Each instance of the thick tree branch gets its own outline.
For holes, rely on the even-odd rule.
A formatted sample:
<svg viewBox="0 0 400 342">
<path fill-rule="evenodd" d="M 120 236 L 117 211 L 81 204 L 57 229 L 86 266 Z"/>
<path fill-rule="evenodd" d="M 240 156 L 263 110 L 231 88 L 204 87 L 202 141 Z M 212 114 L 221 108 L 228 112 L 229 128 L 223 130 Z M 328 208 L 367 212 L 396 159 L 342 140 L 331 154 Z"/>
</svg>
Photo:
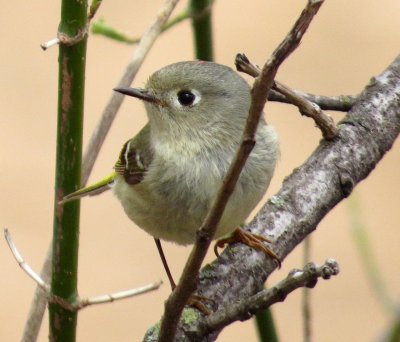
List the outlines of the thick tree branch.
<svg viewBox="0 0 400 342">
<path fill-rule="evenodd" d="M 285 179 L 280 191 L 267 202 L 252 222 L 248 225 L 248 229 L 254 233 L 275 237 L 272 248 L 282 260 L 315 229 L 324 216 L 352 192 L 355 185 L 365 179 L 392 146 L 400 131 L 400 55 L 382 74 L 374 78 L 362 93 L 352 109 L 339 124 L 339 135 L 332 141 L 323 140 L 306 162 Z M 261 253 L 241 244 L 236 244 L 225 250 L 218 259 L 204 268 L 200 274 L 200 283 L 197 289 L 197 293 L 214 301 L 214 311 L 223 310 L 239 299 L 247 298 L 261 291 L 267 278 L 277 266 Z M 195 321 L 192 325 L 179 326 L 176 339 L 180 341 L 190 341 Z M 206 335 L 201 341 L 214 341 L 218 335 L 219 330 Z"/>
</svg>

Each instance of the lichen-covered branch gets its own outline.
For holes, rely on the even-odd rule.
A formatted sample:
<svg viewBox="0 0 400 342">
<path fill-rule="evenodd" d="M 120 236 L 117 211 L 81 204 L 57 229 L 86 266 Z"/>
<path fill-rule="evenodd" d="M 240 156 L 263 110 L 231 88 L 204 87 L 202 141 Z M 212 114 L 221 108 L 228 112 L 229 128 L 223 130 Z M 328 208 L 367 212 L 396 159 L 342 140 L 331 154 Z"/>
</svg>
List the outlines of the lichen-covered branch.
<svg viewBox="0 0 400 342">
<path fill-rule="evenodd" d="M 332 276 L 339 274 L 339 267 L 337 263 L 334 259 L 328 259 L 321 267 L 313 263 L 309 263 L 301 270 L 292 270 L 287 277 L 274 286 L 259 292 L 247 298 L 232 304 L 200 320 L 193 330 L 195 336 L 200 340 L 206 335 L 211 332 L 220 330 L 226 326 L 238 320 L 243 321 L 248 319 L 261 310 L 265 309 L 278 302 L 284 301 L 288 294 L 301 287 L 305 287 L 312 288 L 316 285 L 318 278 L 328 279 Z"/>
<path fill-rule="evenodd" d="M 272 248 L 282 260 L 311 233 L 316 229 L 318 224 L 337 204 L 348 196 L 356 185 L 366 178 L 392 146 L 400 132 L 400 55 L 383 73 L 376 77 L 368 84 L 351 110 L 339 124 L 339 134 L 333 141 L 322 141 L 308 160 L 285 179 L 279 192 L 268 201 L 247 228 L 254 233 L 273 237 Z M 276 267 L 274 262 L 261 253 L 241 244 L 235 244 L 225 250 L 217 260 L 203 268 L 200 277 L 197 293 L 214 301 L 213 311 L 224 310 L 233 302 L 253 295 L 263 290 L 264 282 Z M 196 321 L 191 325 L 179 326 L 175 340 L 190 341 Z M 214 341 L 220 332 L 214 331 L 204 337 L 201 341 Z"/>
</svg>

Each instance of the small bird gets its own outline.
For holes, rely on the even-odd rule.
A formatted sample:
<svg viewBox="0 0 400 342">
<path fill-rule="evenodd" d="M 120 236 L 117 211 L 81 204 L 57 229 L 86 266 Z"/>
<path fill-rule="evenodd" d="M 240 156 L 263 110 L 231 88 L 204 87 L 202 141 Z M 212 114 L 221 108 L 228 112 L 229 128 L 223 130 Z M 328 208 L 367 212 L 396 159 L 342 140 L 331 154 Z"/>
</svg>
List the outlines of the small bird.
<svg viewBox="0 0 400 342">
<path fill-rule="evenodd" d="M 154 237 L 173 289 L 175 284 L 166 265 L 159 239 L 185 245 L 194 243 L 196 234 L 213 202 L 240 143 L 251 101 L 250 88 L 244 79 L 229 67 L 211 62 L 199 61 L 187 61 L 168 65 L 151 75 L 144 89 L 134 88 L 116 88 L 115 91 L 143 100 L 149 121 L 137 135 L 125 143 L 115 164 L 113 173 L 99 182 L 70 194 L 63 199 L 61 204 L 88 195 L 96 194 L 108 188 L 112 189 L 129 218 L 138 226 Z M 216 231 L 215 238 L 220 238 L 229 233 L 235 233 L 230 237 L 221 240 L 217 245 L 222 247 L 225 243 L 239 240 L 262 251 L 279 262 L 275 254 L 263 244 L 269 239 L 254 235 L 239 228 L 266 192 L 274 171 L 279 152 L 279 143 L 274 129 L 261 117 L 256 135 L 256 144 L 246 163 Z"/>
</svg>

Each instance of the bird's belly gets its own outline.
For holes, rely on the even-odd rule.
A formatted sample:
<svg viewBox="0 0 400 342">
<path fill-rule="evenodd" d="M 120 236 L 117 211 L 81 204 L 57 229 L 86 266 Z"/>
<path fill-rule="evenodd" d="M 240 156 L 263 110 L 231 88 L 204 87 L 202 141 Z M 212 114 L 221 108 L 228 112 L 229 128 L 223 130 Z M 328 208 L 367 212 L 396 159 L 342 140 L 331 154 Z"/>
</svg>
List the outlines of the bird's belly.
<svg viewBox="0 0 400 342">
<path fill-rule="evenodd" d="M 160 192 L 157 186 L 153 186 L 144 180 L 141 184 L 131 185 L 127 184 L 122 177 L 118 177 L 113 187 L 114 193 L 120 201 L 128 217 L 138 226 L 154 237 L 184 245 L 193 243 L 195 239 L 195 233 L 201 224 L 204 217 L 206 215 L 209 203 L 201 199 L 194 201 L 186 198 L 183 194 L 183 190 L 170 192 L 166 191 Z"/>
<path fill-rule="evenodd" d="M 150 184 L 159 184 L 159 182 L 149 182 L 145 179 L 141 184 L 128 185 L 121 176 L 117 176 L 113 188 L 115 194 L 120 201 L 128 217 L 138 226 L 154 237 L 184 245 L 195 243 L 196 231 L 202 224 L 222 181 L 216 182 L 215 186 L 206 188 L 213 189 L 213 194 L 207 193 L 203 190 L 196 187 L 184 189 L 185 185 L 179 180 L 168 185 L 164 184 L 160 187 L 164 190 L 162 191 L 156 186 Z M 232 231 L 243 223 L 254 207 L 260 200 L 268 185 L 257 189 L 245 188 L 239 183 L 228 203 L 214 237 L 218 238 Z M 175 188 L 173 192 L 168 189 Z"/>
</svg>

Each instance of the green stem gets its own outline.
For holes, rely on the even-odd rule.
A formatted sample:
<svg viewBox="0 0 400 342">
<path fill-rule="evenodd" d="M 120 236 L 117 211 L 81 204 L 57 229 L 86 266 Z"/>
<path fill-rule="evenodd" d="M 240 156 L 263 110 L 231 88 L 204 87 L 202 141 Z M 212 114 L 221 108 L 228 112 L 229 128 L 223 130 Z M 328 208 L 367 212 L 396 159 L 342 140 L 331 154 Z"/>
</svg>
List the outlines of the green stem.
<svg viewBox="0 0 400 342">
<path fill-rule="evenodd" d="M 122 42 L 128 44 L 138 44 L 141 38 L 139 37 L 132 37 L 108 25 L 103 19 L 99 19 L 97 22 L 93 22 L 91 28 L 91 33 L 101 35 L 116 41 Z M 162 28 L 161 33 L 166 31 L 185 20 L 191 17 L 190 13 L 186 10 L 184 10 L 166 23 Z"/>
<path fill-rule="evenodd" d="M 274 322 L 272 312 L 270 308 L 268 308 L 256 314 L 255 319 L 255 321 L 260 342 L 278 342 L 278 338 L 275 325 Z"/>
<path fill-rule="evenodd" d="M 360 200 L 356 193 L 353 193 L 348 202 L 348 212 L 351 224 L 352 232 L 354 241 L 360 255 L 361 262 L 364 267 L 369 283 L 380 303 L 387 313 L 391 315 L 395 314 L 396 310 L 394 306 L 394 302 L 388 292 L 387 287 L 380 268 L 377 262 L 377 259 L 373 250 L 373 244 L 369 235 L 367 226 L 363 219 L 364 213 L 362 212 Z"/>
<path fill-rule="evenodd" d="M 104 36 L 113 40 L 129 44 L 137 44 L 140 40 L 140 38 L 134 37 L 130 37 L 124 33 L 119 31 L 105 23 L 104 19 L 100 19 L 97 21 L 92 23 L 91 28 L 91 33 L 96 34 Z"/>
<path fill-rule="evenodd" d="M 57 204 L 66 194 L 76 190 L 80 185 L 82 138 L 86 47 L 86 37 L 76 44 L 71 46 L 61 44 L 59 48 L 59 79 L 56 166 L 54 219 L 53 234 L 53 257 L 51 291 L 53 295 L 63 298 L 71 303 L 75 302 L 77 295 L 78 238 L 79 234 L 79 202 L 74 202 L 61 206 Z M 53 302 L 49 306 L 50 341 L 75 341 L 76 334 L 77 312 L 68 310 Z M 61 19 L 59 31 L 69 37 L 73 37 L 85 29 L 87 20 L 87 1 L 73 1 L 63 0 L 61 7 Z"/>
<path fill-rule="evenodd" d="M 303 287 L 302 292 L 302 308 L 303 330 L 303 342 L 309 342 L 312 340 L 311 307 L 311 290 L 307 287 Z M 303 265 L 305 265 L 311 261 L 311 236 L 306 236 L 308 237 L 304 240 L 303 261 Z"/>
<path fill-rule="evenodd" d="M 213 59 L 213 50 L 212 33 L 211 10 L 212 0 L 190 0 L 190 12 L 192 16 L 192 23 L 194 35 L 195 45 L 195 54 L 197 59 L 201 60 L 212 61 Z"/>
</svg>

